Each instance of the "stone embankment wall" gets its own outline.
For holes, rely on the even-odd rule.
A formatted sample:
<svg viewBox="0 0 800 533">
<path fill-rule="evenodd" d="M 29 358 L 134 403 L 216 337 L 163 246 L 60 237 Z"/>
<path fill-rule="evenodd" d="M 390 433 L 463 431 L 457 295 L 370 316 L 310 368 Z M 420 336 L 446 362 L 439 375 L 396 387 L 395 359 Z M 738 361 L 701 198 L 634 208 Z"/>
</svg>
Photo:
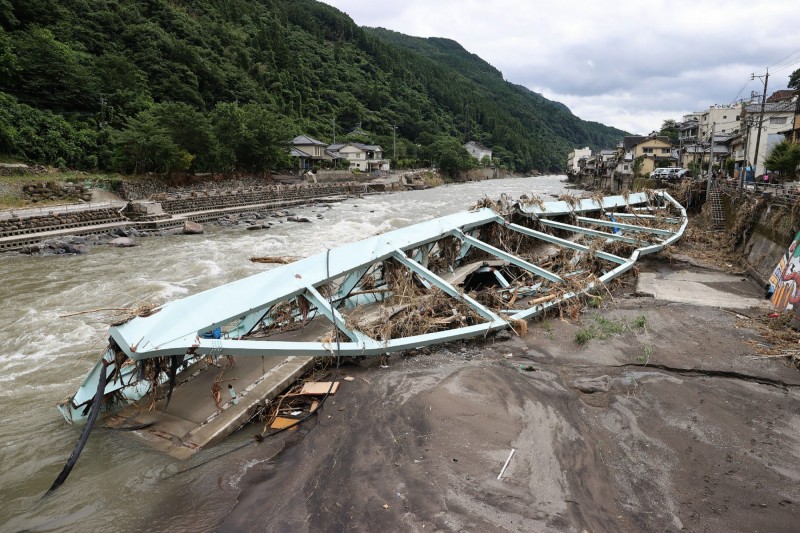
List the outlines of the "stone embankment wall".
<svg viewBox="0 0 800 533">
<path fill-rule="evenodd" d="M 588 190 L 595 190 L 612 193 L 618 193 L 624 190 L 632 190 L 634 180 L 633 176 L 629 175 L 602 176 L 598 177 L 592 174 L 570 175 L 569 180 L 580 188 Z"/>
<path fill-rule="evenodd" d="M 750 274 L 761 282 L 766 283 L 800 228 L 800 204 L 795 196 L 789 195 L 785 198 L 774 191 L 738 191 L 735 187 L 722 185 L 721 189 L 726 221 L 726 230 L 733 241 L 731 245 L 743 255 L 750 270 Z"/>
<path fill-rule="evenodd" d="M 366 185 L 353 183 L 306 184 L 265 186 L 247 186 L 243 181 L 230 182 L 228 187 L 212 188 L 189 187 L 151 194 L 150 196 L 160 203 L 165 214 L 160 216 L 169 218 L 170 214 L 179 214 L 196 211 L 212 211 L 226 208 L 265 204 L 279 204 L 283 202 L 295 202 L 335 196 L 362 194 L 368 191 Z M 110 208 L 74 210 L 59 213 L 52 211 L 46 215 L 23 217 L 15 216 L 0 220 L 0 237 L 32 237 L 37 233 L 55 230 L 71 230 L 77 228 L 89 228 L 103 223 L 128 221 L 116 209 Z M 72 191 L 71 187 L 64 187 L 65 193 Z"/>
<path fill-rule="evenodd" d="M 160 200 L 193 194 L 209 196 L 224 192 L 236 192 L 247 189 L 273 186 L 269 183 L 268 178 L 252 176 L 241 177 L 234 179 L 222 179 L 222 175 L 213 175 L 188 184 L 178 186 L 173 185 L 161 178 L 155 178 L 144 180 L 129 180 L 121 181 L 114 187 L 114 191 L 126 200 L 145 200 L 149 199 Z M 275 176 L 276 180 L 282 176 Z"/>
<path fill-rule="evenodd" d="M 22 187 L 22 192 L 25 198 L 34 203 L 49 200 L 76 199 L 87 201 L 91 201 L 91 192 L 87 190 L 83 184 L 77 184 L 70 182 L 60 182 L 50 181 L 48 182 L 39 182 L 27 184 Z"/>
<path fill-rule="evenodd" d="M 86 210 L 27 217 L 16 217 L 0 220 L 0 237 L 6 237 L 53 230 L 74 228 L 84 226 L 91 226 L 104 223 L 121 221 L 125 219 L 114 209 L 104 208 L 105 209 Z"/>
<path fill-rule="evenodd" d="M 188 212 L 237 207 L 255 204 L 272 203 L 296 200 L 320 198 L 327 196 L 359 194 L 365 193 L 367 188 L 363 185 L 348 183 L 350 184 L 316 184 L 282 185 L 236 189 L 196 191 L 168 196 L 162 200 L 156 195 L 151 198 L 160 202 L 163 210 L 168 213 L 179 214 Z"/>
<path fill-rule="evenodd" d="M 498 179 L 501 175 L 499 169 L 494 167 L 483 167 L 481 168 L 473 169 L 465 172 L 461 179 L 464 181 L 478 181 L 490 179 Z"/>
<path fill-rule="evenodd" d="M 743 250 L 747 262 L 755 276 L 762 282 L 766 283 L 798 231 L 797 212 L 791 218 L 789 210 L 782 206 L 768 206 L 755 216 L 755 222 L 752 227 L 752 231 L 745 243 Z"/>
</svg>

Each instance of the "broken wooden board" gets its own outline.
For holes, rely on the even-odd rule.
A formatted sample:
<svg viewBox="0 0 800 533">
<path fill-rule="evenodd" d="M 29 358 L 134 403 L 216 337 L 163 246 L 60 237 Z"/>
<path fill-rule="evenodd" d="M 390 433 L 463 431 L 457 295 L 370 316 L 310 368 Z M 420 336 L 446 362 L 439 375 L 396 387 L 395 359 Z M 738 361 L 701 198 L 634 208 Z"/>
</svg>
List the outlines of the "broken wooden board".
<svg viewBox="0 0 800 533">
<path fill-rule="evenodd" d="M 335 395 L 339 387 L 339 381 L 333 382 L 333 386 L 331 388 L 331 382 L 306 382 L 300 392 L 301 395 L 327 395 L 330 390 L 330 395 Z"/>
<path fill-rule="evenodd" d="M 270 428 L 275 429 L 282 429 L 289 428 L 290 431 L 296 430 L 298 426 L 298 420 L 296 419 L 281 417 L 276 417 L 270 426 Z"/>
</svg>

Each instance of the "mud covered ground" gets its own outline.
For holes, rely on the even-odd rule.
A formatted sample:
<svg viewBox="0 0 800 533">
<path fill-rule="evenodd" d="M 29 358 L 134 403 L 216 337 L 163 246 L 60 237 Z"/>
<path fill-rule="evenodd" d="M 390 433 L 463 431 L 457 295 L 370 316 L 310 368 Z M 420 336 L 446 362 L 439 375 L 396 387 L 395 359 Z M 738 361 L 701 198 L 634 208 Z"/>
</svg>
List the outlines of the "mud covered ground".
<svg viewBox="0 0 800 533">
<path fill-rule="evenodd" d="M 338 377 L 352 376 L 323 407 L 313 427 L 280 437 L 286 446 L 271 461 L 253 466 L 242 481 L 239 499 L 219 531 L 797 531 L 800 523 L 800 372 L 781 358 L 755 358 L 753 342 L 762 342 L 754 330 L 742 326 L 742 316 L 764 316 L 765 309 L 747 308 L 760 289 L 744 279 L 705 280 L 705 287 L 742 297 L 739 311 L 685 302 L 687 292 L 702 300 L 702 291 L 682 291 L 681 302 L 670 301 L 669 294 L 650 297 L 628 284 L 596 309 L 586 308 L 577 322 L 554 317 L 531 323 L 526 337 L 505 333 L 487 339 L 391 357 L 387 369 L 373 361 L 341 366 Z M 706 272 L 696 268 L 673 267 L 657 261 L 643 264 L 642 270 L 655 275 Z M 581 347 L 574 338 L 581 329 L 597 335 Z M 497 477 L 512 449 L 516 451 L 501 480 Z"/>
</svg>

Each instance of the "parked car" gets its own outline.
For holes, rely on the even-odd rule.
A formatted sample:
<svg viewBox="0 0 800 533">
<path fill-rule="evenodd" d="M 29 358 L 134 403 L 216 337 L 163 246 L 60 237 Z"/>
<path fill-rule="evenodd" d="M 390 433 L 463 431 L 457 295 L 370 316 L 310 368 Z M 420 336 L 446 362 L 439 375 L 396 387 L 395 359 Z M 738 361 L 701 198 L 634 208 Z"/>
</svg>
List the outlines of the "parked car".
<svg viewBox="0 0 800 533">
<path fill-rule="evenodd" d="M 675 169 L 668 167 L 662 168 L 657 168 L 650 173 L 650 179 L 666 179 L 670 176 L 670 172 Z"/>
<path fill-rule="evenodd" d="M 688 169 L 678 168 L 670 176 L 671 179 L 681 180 L 687 178 L 692 178 L 693 176 L 692 172 Z"/>
</svg>

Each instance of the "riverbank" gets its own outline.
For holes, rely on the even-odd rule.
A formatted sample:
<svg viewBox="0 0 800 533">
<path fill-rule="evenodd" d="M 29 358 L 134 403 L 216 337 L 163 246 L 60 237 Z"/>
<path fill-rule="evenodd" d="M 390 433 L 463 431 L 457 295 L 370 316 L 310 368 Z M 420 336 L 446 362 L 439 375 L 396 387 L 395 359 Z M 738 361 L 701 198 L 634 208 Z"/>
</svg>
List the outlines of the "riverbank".
<svg viewBox="0 0 800 533">
<path fill-rule="evenodd" d="M 295 221 L 292 213 L 286 214 L 285 208 L 321 203 L 329 203 L 364 194 L 426 189 L 444 184 L 443 178 L 435 172 L 417 170 L 361 178 L 351 173 L 335 172 L 308 174 L 301 178 L 292 176 L 248 177 L 196 176 L 178 185 L 159 177 L 129 179 L 107 176 L 94 181 L 87 175 L 86 184 L 75 183 L 72 174 L 68 175 L 69 181 L 12 181 L 17 190 L 14 202 L 28 207 L 0 211 L 0 251 L 18 251 L 28 254 L 88 253 L 88 245 L 105 243 L 118 238 L 125 239 L 176 233 L 198 233 L 200 227 L 186 228 L 191 223 L 221 220 L 224 225 L 246 224 L 248 230 L 267 229 L 273 224 L 257 222 L 269 217 Z M 476 180 L 496 177 L 476 174 L 472 178 Z M 114 189 L 112 193 L 91 186 Z M 125 246 L 134 246 L 133 242 L 125 240 Z M 68 200 L 75 203 L 59 203 Z"/>
<path fill-rule="evenodd" d="M 261 521 L 255 528 L 305 530 L 409 526 L 413 530 L 583 530 L 679 530 L 675 517 L 691 530 L 786 529 L 787 517 L 797 517 L 798 442 L 798 399 L 787 357 L 759 357 L 769 342 L 758 334 L 766 312 L 733 306 L 718 307 L 659 299 L 650 286 L 623 285 L 574 320 L 556 315 L 529 324 L 527 337 L 504 336 L 390 357 L 388 370 L 374 361 L 342 367 L 340 391 L 307 426 L 256 446 L 251 436 L 263 427 L 246 428 L 186 463 L 151 450 L 124 432 L 96 430 L 67 484 L 47 499 L 41 499 L 73 448 L 79 430 L 64 423 L 54 406 L 79 386 L 108 337 L 108 325 L 102 314 L 65 315 L 88 309 L 129 307 L 165 301 L 212 288 L 271 267 L 248 261 L 252 256 L 308 256 L 335 245 L 468 208 L 484 196 L 535 194 L 547 198 L 566 194 L 561 176 L 461 184 L 364 198 L 296 211 L 313 223 L 276 225 L 270 232 L 240 231 L 213 225 L 201 236 L 144 240 L 134 254 L 99 246 L 92 254 L 48 258 L 0 256 L 2 320 L 10 334 L 0 340 L 0 394 L 4 407 L 4 430 L 0 442 L 0 496 L 0 529 L 220 531 Z M 701 294 L 699 286 L 762 301 L 764 295 L 741 274 L 733 278 L 705 277 L 700 285 L 688 283 L 718 270 L 687 266 L 678 253 L 697 264 L 712 264 L 699 241 L 694 250 L 680 246 L 642 271 L 660 285 L 674 280 L 689 295 Z M 581 347 L 575 336 L 585 330 L 601 333 Z M 501 480 L 496 479 L 512 448 L 517 450 Z M 600 339 L 618 320 L 628 329 Z"/>
<path fill-rule="evenodd" d="M 640 278 L 621 285 L 596 309 L 585 309 L 576 320 L 552 317 L 530 324 L 525 337 L 503 333 L 479 343 L 462 343 L 390 357 L 387 369 L 369 361 L 343 367 L 338 378 L 353 377 L 320 412 L 315 426 L 303 436 L 279 437 L 268 455 L 245 474 L 236 506 L 215 531 L 262 529 L 302 531 L 353 529 L 528 531 L 756 531 L 792 531 L 800 515 L 800 433 L 800 373 L 781 359 L 759 357 L 753 346 L 767 342 L 752 326 L 767 312 L 757 286 L 748 280 L 713 270 L 672 266 L 662 257 L 642 264 Z M 642 281 L 673 274 L 683 281 L 682 288 L 664 283 L 656 296 L 642 296 L 651 287 Z M 709 304 L 709 292 L 728 295 L 730 308 Z M 586 329 L 604 332 L 582 345 L 576 340 Z"/>
</svg>

